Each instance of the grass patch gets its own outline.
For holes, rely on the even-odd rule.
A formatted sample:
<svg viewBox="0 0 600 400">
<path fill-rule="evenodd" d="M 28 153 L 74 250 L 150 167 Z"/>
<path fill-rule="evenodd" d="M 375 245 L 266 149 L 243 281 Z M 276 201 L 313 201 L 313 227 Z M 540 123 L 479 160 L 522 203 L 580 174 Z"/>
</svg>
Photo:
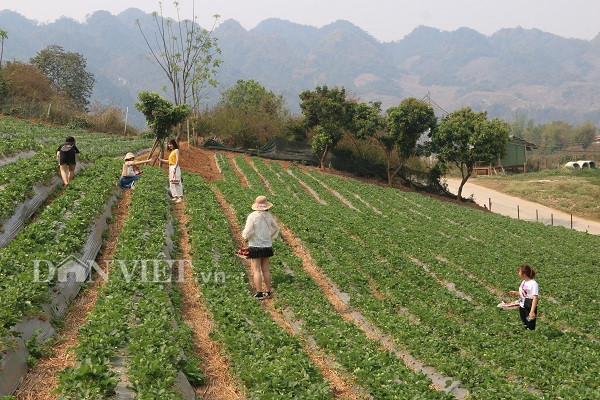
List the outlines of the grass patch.
<svg viewBox="0 0 600 400">
<path fill-rule="evenodd" d="M 600 221 L 600 170 L 574 170 L 566 168 L 561 168 L 532 173 L 520 174 L 501 174 L 493 176 L 480 176 L 473 180 L 473 183 L 528 200 L 536 202 L 583 218 Z"/>
</svg>

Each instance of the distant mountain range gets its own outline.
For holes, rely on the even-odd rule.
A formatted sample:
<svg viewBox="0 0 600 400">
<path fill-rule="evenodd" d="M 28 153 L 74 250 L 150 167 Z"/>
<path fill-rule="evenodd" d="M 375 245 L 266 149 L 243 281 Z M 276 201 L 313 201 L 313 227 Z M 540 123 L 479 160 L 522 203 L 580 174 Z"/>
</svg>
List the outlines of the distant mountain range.
<svg viewBox="0 0 600 400">
<path fill-rule="evenodd" d="M 439 114 L 466 106 L 488 111 L 490 116 L 513 120 L 517 110 L 540 123 L 561 120 L 574 124 L 590 120 L 600 126 L 600 34 L 590 41 L 564 38 L 535 29 L 503 29 L 488 37 L 466 27 L 450 32 L 423 26 L 418 27 L 400 41 L 381 43 L 355 25 L 342 20 L 317 28 L 277 19 L 267 19 L 249 31 L 233 20 L 224 21 L 213 32 L 219 39 L 223 62 L 217 77 L 219 85 L 205 102 L 209 106 L 218 101 L 221 92 L 240 79 L 254 79 L 275 93 L 283 95 L 290 111 L 300 113 L 298 94 L 321 85 L 343 86 L 351 97 L 364 101 L 382 101 L 384 109 L 396 105 L 406 97 L 426 98 L 427 93 Z M 48 45 L 55 44 L 84 55 L 88 61 L 88 69 L 97 78 L 92 99 L 130 109 L 130 120 L 143 127 L 144 117 L 133 107 L 141 90 L 159 90 L 166 82 L 159 69 L 148 61 L 148 50 L 134 22 L 138 18 L 149 33 L 152 22 L 150 15 L 132 7 L 116 16 L 104 11 L 96 11 L 83 24 L 66 17 L 41 26 L 10 10 L 0 11 L 0 28 L 9 33 L 4 48 L 4 59 L 27 61 Z"/>
</svg>

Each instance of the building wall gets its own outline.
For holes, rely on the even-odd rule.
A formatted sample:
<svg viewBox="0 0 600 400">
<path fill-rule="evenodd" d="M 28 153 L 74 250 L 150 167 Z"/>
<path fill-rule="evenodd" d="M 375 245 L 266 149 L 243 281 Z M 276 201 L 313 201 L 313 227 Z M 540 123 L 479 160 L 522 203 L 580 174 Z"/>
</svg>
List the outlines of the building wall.
<svg viewBox="0 0 600 400">
<path fill-rule="evenodd" d="M 507 153 L 503 159 L 502 157 L 501 163 L 503 167 L 522 166 L 526 163 L 526 149 L 524 144 L 518 142 L 512 141 L 508 143 L 507 149 Z"/>
</svg>

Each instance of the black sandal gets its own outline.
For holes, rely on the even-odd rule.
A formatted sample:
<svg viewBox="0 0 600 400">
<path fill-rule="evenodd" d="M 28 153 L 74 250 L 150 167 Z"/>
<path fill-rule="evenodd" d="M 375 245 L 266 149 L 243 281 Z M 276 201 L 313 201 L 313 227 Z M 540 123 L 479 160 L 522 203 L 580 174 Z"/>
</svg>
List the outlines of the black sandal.
<svg viewBox="0 0 600 400">
<path fill-rule="evenodd" d="M 258 292 L 252 297 L 254 297 L 260 300 L 264 299 L 264 295 L 263 292 Z"/>
</svg>

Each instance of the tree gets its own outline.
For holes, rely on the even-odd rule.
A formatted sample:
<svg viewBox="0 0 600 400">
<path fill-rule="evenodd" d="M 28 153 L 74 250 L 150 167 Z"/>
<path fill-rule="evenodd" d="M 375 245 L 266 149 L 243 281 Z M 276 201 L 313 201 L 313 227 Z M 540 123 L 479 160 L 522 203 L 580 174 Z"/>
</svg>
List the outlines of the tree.
<svg viewBox="0 0 600 400">
<path fill-rule="evenodd" d="M 381 113 L 381 102 L 360 103 L 354 102 L 350 102 L 349 105 L 351 108 L 351 117 L 348 129 L 350 133 L 349 137 L 353 142 L 358 153 L 361 157 L 365 156 L 361 150 L 363 148 L 358 144 L 357 139 L 366 139 L 375 135 L 385 127 L 385 120 Z"/>
<path fill-rule="evenodd" d="M 284 129 L 290 113 L 284 106 L 284 98 L 268 90 L 259 83 L 253 80 L 238 80 L 236 84 L 224 92 L 220 101 L 216 106 L 210 116 L 213 131 L 226 140 L 231 141 L 236 145 L 246 147 L 255 147 L 266 142 L 271 137 L 281 133 Z"/>
<path fill-rule="evenodd" d="M 583 147 L 583 149 L 586 149 L 593 143 L 596 136 L 597 129 L 594 123 L 590 121 L 586 121 L 585 123 L 576 129 L 575 139 L 577 143 Z"/>
<path fill-rule="evenodd" d="M 483 111 L 475 113 L 467 107 L 444 116 L 441 122 L 433 132 L 431 139 L 431 148 L 437 155 L 440 162 L 447 163 L 454 163 L 461 171 L 462 179 L 457 196 L 462 202 L 462 190 L 465 183 L 472 174 L 475 163 L 479 161 L 488 164 L 496 161 L 505 155 L 509 139 L 508 126 L 499 119 L 487 120 L 487 112 Z"/>
<path fill-rule="evenodd" d="M 188 104 L 195 110 L 199 112 L 199 104 L 204 95 L 203 90 L 208 86 L 216 86 L 217 82 L 213 78 L 219 65 L 223 62 L 215 56 L 220 52 L 217 42 L 217 38 L 212 38 L 212 31 L 219 17 L 218 14 L 214 16 L 215 21 L 210 31 L 200 28 L 197 22 L 194 3 L 191 20 L 187 19 L 182 20 L 179 15 L 179 2 L 174 2 L 178 15 L 177 22 L 164 17 L 161 3 L 159 3 L 160 12 L 153 12 L 152 14 L 157 32 L 155 36 L 156 40 L 151 43 L 143 29 L 139 19 L 136 23 L 146 43 L 151 55 L 150 61 L 155 63 L 162 69 L 170 83 L 170 91 L 175 105 Z M 166 87 L 162 88 L 166 91 Z"/>
<path fill-rule="evenodd" d="M 433 133 L 437 124 L 437 120 L 433 108 L 428 103 L 412 98 L 408 98 L 403 100 L 399 106 L 390 108 L 386 112 L 387 114 L 385 131 L 380 135 L 376 137 L 383 149 L 387 160 L 387 169 L 388 185 L 392 185 L 393 179 L 403 166 L 406 160 L 416 153 L 418 139 L 426 132 Z"/>
<path fill-rule="evenodd" d="M 284 100 L 281 95 L 277 96 L 272 91 L 268 91 L 263 85 L 253 80 L 238 80 L 234 86 L 225 91 L 219 105 L 232 109 L 247 111 L 260 111 L 270 115 L 282 115 L 288 113 L 284 108 Z"/>
<path fill-rule="evenodd" d="M 541 133 L 541 145 L 542 149 L 551 151 L 560 150 L 566 147 L 568 143 L 573 141 L 573 127 L 569 124 L 563 121 L 555 121 L 551 123 L 543 125 Z"/>
<path fill-rule="evenodd" d="M 326 85 L 322 87 L 317 87 L 315 91 L 306 91 L 300 94 L 301 103 L 300 106 L 305 117 L 305 121 L 307 128 L 315 128 L 315 134 L 312 139 L 312 146 L 320 158 L 320 165 L 324 170 L 326 158 L 329 153 L 337 144 L 343 136 L 344 129 L 352 125 L 353 108 L 346 99 L 345 88 L 339 89 L 336 87 L 332 89 L 328 89 Z"/>
<path fill-rule="evenodd" d="M 2 62 L 4 45 L 4 41 L 8 38 L 7 31 L 0 29 L 0 70 L 2 67 Z"/>
<path fill-rule="evenodd" d="M 156 148 L 160 143 L 161 153 L 161 158 L 164 145 L 164 141 L 169 135 L 173 127 L 179 124 L 187 118 L 191 111 L 189 107 L 185 104 L 174 106 L 171 102 L 160 97 L 158 93 L 145 91 L 138 94 L 140 102 L 136 104 L 136 108 L 143 113 L 146 118 L 147 124 L 156 137 L 155 143 L 150 153 L 149 159 Z"/>
<path fill-rule="evenodd" d="M 89 104 L 89 100 L 95 81 L 93 74 L 86 71 L 86 60 L 81 54 L 73 52 L 65 52 L 61 46 L 55 45 L 51 45 L 40 51 L 34 58 L 30 59 L 30 63 L 42 71 L 50 80 L 60 93 L 64 93 L 74 101 L 77 107 L 84 109 Z"/>
<path fill-rule="evenodd" d="M 30 102 L 41 101 L 48 101 L 56 94 L 49 79 L 38 69 L 31 65 L 22 62 L 14 61 L 12 62 L 8 61 L 2 70 L 2 78 L 6 87 L 7 95 L 17 100 Z"/>
</svg>

